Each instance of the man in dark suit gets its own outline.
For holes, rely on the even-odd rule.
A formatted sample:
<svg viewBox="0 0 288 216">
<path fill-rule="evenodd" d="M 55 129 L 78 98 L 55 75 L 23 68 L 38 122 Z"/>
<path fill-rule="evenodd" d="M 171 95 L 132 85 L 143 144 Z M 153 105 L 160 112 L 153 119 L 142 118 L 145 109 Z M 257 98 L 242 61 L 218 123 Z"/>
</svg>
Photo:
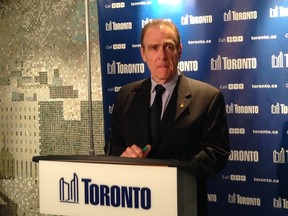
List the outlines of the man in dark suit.
<svg viewBox="0 0 288 216">
<path fill-rule="evenodd" d="M 180 36 L 177 28 L 171 21 L 157 20 L 153 20 L 143 28 L 141 36 L 141 55 L 144 61 L 147 65 L 151 74 L 151 78 L 135 82 L 122 87 L 119 93 L 113 109 L 111 138 L 112 148 L 112 155 L 124 157 L 143 158 L 173 159 L 186 161 L 195 160 L 202 163 L 215 172 L 217 172 L 224 168 L 230 151 L 224 98 L 221 92 L 211 85 L 195 80 L 189 78 L 179 72 L 177 67 L 182 51 L 182 45 L 180 41 Z M 151 135 L 150 116 L 155 97 L 155 86 L 161 84 L 164 88 L 164 92 L 161 93 L 162 101 L 160 122 L 154 139 Z M 204 179 L 198 179 L 198 215 L 206 215 L 206 207 L 207 197 L 205 187 L 206 183 Z"/>
</svg>

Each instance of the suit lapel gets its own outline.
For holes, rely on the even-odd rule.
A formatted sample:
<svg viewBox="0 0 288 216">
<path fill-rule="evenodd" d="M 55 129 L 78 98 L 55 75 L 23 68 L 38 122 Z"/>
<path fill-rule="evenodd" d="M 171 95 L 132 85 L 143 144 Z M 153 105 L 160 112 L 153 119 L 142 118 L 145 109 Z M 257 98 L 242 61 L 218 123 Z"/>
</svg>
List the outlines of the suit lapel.
<svg viewBox="0 0 288 216">
<path fill-rule="evenodd" d="M 127 119 L 129 127 L 132 130 L 128 132 L 132 134 L 129 135 L 135 138 L 133 138 L 135 144 L 136 142 L 142 147 L 144 147 L 148 142 L 149 144 L 149 117 L 150 95 L 151 83 L 150 79 L 146 79 L 141 85 L 141 89 L 135 93 L 131 99 L 131 102 L 128 111 L 129 115 L 128 113 L 129 118 Z"/>
<path fill-rule="evenodd" d="M 191 87 L 188 82 L 187 78 L 183 75 L 181 77 L 180 75 L 179 81 L 177 103 L 176 103 L 177 105 L 176 110 L 175 119 L 176 121 L 179 117 L 188 106 L 190 105 L 192 97 L 191 91 Z"/>
</svg>

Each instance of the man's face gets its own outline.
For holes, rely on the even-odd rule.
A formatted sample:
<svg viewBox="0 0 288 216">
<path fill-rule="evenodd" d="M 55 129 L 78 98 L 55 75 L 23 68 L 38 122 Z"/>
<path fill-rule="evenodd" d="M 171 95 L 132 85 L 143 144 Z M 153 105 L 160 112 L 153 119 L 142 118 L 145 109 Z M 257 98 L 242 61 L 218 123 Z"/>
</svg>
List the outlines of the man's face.
<svg viewBox="0 0 288 216">
<path fill-rule="evenodd" d="M 177 69 L 178 61 L 181 55 L 182 49 L 182 45 L 178 48 L 176 48 L 176 35 L 170 27 L 163 25 L 158 26 L 153 26 L 148 29 L 144 37 L 143 42 L 144 47 L 141 47 L 141 55 L 144 62 L 146 62 L 149 69 L 152 77 L 157 83 L 162 84 L 170 80 L 177 73 Z"/>
</svg>

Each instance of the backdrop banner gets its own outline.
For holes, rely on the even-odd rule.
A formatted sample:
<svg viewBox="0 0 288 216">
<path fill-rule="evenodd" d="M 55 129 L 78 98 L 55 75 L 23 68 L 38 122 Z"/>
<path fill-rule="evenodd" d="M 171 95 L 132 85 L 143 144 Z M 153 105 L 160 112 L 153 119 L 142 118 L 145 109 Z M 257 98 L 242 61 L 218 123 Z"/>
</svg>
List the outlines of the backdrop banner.
<svg viewBox="0 0 288 216">
<path fill-rule="evenodd" d="M 231 143 L 231 153 L 226 168 L 218 175 L 217 179 L 209 180 L 208 193 L 209 215 L 288 215 L 288 209 L 288 73 L 288 1 L 280 0 L 216 0 L 212 1 L 206 0 L 144 0 L 126 1 L 98 0 L 100 42 L 105 126 L 105 137 L 107 143 L 109 136 L 110 119 L 116 94 L 123 85 L 149 76 L 149 72 L 140 55 L 140 32 L 144 25 L 154 18 L 162 18 L 171 20 L 178 26 L 182 39 L 183 53 L 179 63 L 179 69 L 189 77 L 209 83 L 221 90 L 225 97 Z"/>
</svg>

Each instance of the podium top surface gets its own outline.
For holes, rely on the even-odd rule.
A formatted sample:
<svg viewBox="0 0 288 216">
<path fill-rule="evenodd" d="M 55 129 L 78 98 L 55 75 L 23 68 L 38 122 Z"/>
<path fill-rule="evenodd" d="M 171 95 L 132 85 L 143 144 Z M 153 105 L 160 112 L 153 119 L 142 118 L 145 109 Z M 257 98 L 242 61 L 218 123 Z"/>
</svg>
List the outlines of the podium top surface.
<svg viewBox="0 0 288 216">
<path fill-rule="evenodd" d="M 200 175 L 204 177 L 213 178 L 216 174 L 203 165 L 197 162 L 188 161 L 168 160 L 159 159 L 141 158 L 143 159 L 137 158 L 128 158 L 112 156 L 103 156 L 81 155 L 49 155 L 47 156 L 34 156 L 32 160 L 35 162 L 38 162 L 42 160 L 49 161 L 75 162 L 88 163 L 116 164 L 123 165 L 143 165 L 175 167 L 180 170 L 184 171 L 189 172 L 196 175 Z"/>
</svg>

